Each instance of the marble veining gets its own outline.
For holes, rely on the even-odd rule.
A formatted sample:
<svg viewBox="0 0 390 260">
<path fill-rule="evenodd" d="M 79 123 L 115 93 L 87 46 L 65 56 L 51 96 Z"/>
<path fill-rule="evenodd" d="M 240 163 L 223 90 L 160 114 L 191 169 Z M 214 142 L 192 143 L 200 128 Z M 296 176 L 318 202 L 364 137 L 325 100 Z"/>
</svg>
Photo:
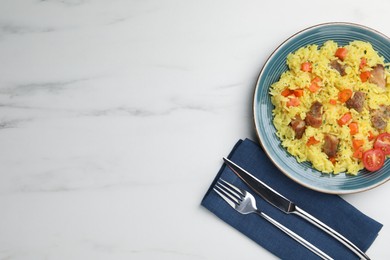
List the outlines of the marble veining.
<svg viewBox="0 0 390 260">
<path fill-rule="evenodd" d="M 82 5 L 88 3 L 88 1 L 86 0 L 40 0 L 37 2 L 47 3 L 51 3 L 62 4 L 63 6 L 70 7 Z"/>
<path fill-rule="evenodd" d="M 23 26 L 15 24 L 0 23 L 0 37 L 3 37 L 7 35 L 19 35 L 23 34 L 42 33 L 49 33 L 55 31 L 56 29 L 48 27 L 46 28 L 36 28 L 27 26 Z"/>
<path fill-rule="evenodd" d="M 34 95 L 40 92 L 45 92 L 51 94 L 59 94 L 63 91 L 71 87 L 73 84 L 81 82 L 90 79 L 73 79 L 73 80 L 53 82 L 35 83 L 31 83 L 15 85 L 11 87 L 7 88 L 0 88 L 0 94 L 5 95 L 11 99 L 12 99 L 18 96 Z"/>
</svg>

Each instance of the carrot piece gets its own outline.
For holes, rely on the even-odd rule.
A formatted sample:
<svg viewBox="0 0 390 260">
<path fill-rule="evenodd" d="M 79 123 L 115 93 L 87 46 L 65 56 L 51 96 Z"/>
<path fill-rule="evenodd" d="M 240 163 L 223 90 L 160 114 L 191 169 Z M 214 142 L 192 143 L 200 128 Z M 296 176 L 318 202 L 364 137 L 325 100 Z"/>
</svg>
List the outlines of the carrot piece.
<svg viewBox="0 0 390 260">
<path fill-rule="evenodd" d="M 312 64 L 309 62 L 305 62 L 301 64 L 301 70 L 305 72 L 311 72 L 312 70 Z"/>
<path fill-rule="evenodd" d="M 320 88 L 316 83 L 312 83 L 309 87 L 309 90 L 313 93 L 317 92 Z"/>
<path fill-rule="evenodd" d="M 352 156 L 355 158 L 360 159 L 363 157 L 363 149 L 364 148 L 360 147 L 356 150 L 355 150 Z"/>
<path fill-rule="evenodd" d="M 304 92 L 303 89 L 297 89 L 293 91 L 293 92 L 296 97 L 299 97 L 303 96 Z"/>
<path fill-rule="evenodd" d="M 337 104 L 337 100 L 333 99 L 330 99 L 329 102 L 330 104 L 335 105 Z"/>
<path fill-rule="evenodd" d="M 375 140 L 377 136 L 375 135 L 374 134 L 372 131 L 369 131 L 368 134 L 369 134 L 368 139 L 370 141 Z"/>
<path fill-rule="evenodd" d="M 317 83 L 321 82 L 321 78 L 317 76 L 315 77 L 310 81 L 313 83 Z"/>
<path fill-rule="evenodd" d="M 344 60 L 346 56 L 348 51 L 347 50 L 346 48 L 342 47 L 343 48 L 338 48 L 335 53 L 335 56 L 339 58 L 339 59 L 343 61 Z"/>
<path fill-rule="evenodd" d="M 350 99 L 353 93 L 351 89 L 345 89 L 341 91 L 340 91 L 338 95 L 338 100 L 343 103 L 347 101 L 349 99 Z"/>
<path fill-rule="evenodd" d="M 369 71 L 363 71 L 362 73 L 361 71 L 360 78 L 362 82 L 366 82 L 371 76 L 371 72 Z"/>
<path fill-rule="evenodd" d="M 342 126 L 348 123 L 352 118 L 352 117 L 351 113 L 345 113 L 341 118 L 337 120 L 338 124 L 341 126 Z"/>
<path fill-rule="evenodd" d="M 363 139 L 353 139 L 352 142 L 353 147 L 355 151 L 362 147 L 364 144 L 365 143 Z"/>
<path fill-rule="evenodd" d="M 329 157 L 329 161 L 331 161 L 333 165 L 336 163 L 336 157 Z"/>
<path fill-rule="evenodd" d="M 290 89 L 286 88 L 287 89 L 284 89 L 281 93 L 282 96 L 286 97 L 292 94 L 292 91 Z"/>
<path fill-rule="evenodd" d="M 359 67 L 361 69 L 363 69 L 367 64 L 367 59 L 364 57 L 362 57 L 361 60 Z"/>
<path fill-rule="evenodd" d="M 316 77 L 312 79 L 311 84 L 309 87 L 309 90 L 313 93 L 317 92 L 320 88 L 319 84 L 317 84 L 321 82 L 321 79 L 318 77 Z"/>
<path fill-rule="evenodd" d="M 295 107 L 300 105 L 300 101 L 299 98 L 291 96 L 289 99 L 289 101 L 287 101 L 286 106 L 289 107 Z"/>
<path fill-rule="evenodd" d="M 311 136 L 308 140 L 306 144 L 308 146 L 310 146 L 318 143 L 321 141 L 316 140 L 314 136 Z"/>
<path fill-rule="evenodd" d="M 354 135 L 358 133 L 359 131 L 358 127 L 358 123 L 356 122 L 352 122 L 349 124 L 350 134 L 353 135 Z"/>
</svg>

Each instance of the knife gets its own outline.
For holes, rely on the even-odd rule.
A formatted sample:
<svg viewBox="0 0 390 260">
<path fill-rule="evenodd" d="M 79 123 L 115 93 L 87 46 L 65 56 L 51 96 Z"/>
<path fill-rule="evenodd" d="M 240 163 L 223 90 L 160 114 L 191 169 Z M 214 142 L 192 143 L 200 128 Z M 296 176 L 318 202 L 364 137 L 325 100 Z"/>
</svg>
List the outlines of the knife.
<svg viewBox="0 0 390 260">
<path fill-rule="evenodd" d="M 265 200 L 283 212 L 287 214 L 295 214 L 301 217 L 310 223 L 314 225 L 322 230 L 336 239 L 348 248 L 362 259 L 370 259 L 366 254 L 350 241 L 336 231 L 302 209 L 285 197 L 273 189 L 239 166 L 230 160 L 224 157 L 223 159 L 226 165 L 244 182 L 254 191 L 259 195 Z"/>
</svg>

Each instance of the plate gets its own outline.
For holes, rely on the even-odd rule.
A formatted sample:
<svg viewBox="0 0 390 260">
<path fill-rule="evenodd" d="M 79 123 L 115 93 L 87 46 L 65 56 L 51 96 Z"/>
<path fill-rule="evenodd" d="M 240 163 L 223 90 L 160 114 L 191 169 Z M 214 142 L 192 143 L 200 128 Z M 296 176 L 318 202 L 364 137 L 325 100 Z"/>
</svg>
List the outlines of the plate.
<svg viewBox="0 0 390 260">
<path fill-rule="evenodd" d="M 274 107 L 271 101 L 269 93 L 269 88 L 274 82 L 278 81 L 282 73 L 288 69 L 286 62 L 286 58 L 288 54 L 297 50 L 301 47 L 311 44 L 316 44 L 320 46 L 327 40 L 332 40 L 336 42 L 340 45 L 346 45 L 355 40 L 359 40 L 371 43 L 373 47 L 379 54 L 385 58 L 385 62 L 390 62 L 390 39 L 386 36 L 373 29 L 361 25 L 350 23 L 326 23 L 313 26 L 303 30 L 293 35 L 285 41 L 273 52 L 264 65 L 259 75 L 256 85 L 253 100 L 253 111 L 255 128 L 261 145 L 268 156 L 275 165 L 286 175 L 293 180 L 302 185 L 311 189 L 326 193 L 337 194 L 343 194 L 354 193 L 368 190 L 386 182 L 390 179 L 390 159 L 388 158 L 382 168 L 375 172 L 370 172 L 365 169 L 362 170 L 355 176 L 343 173 L 337 174 L 329 174 L 323 173 L 313 168 L 309 162 L 298 163 L 294 156 L 288 153 L 286 149 L 282 147 L 280 139 L 276 135 L 276 130 L 272 121 L 273 120 L 272 111 Z"/>
</svg>

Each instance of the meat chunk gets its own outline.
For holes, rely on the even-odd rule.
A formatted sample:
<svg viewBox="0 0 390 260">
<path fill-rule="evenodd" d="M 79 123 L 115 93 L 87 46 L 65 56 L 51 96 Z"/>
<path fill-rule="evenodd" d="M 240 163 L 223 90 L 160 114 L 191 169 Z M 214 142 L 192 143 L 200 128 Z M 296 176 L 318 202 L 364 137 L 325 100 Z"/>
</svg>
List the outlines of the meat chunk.
<svg viewBox="0 0 390 260">
<path fill-rule="evenodd" d="M 351 98 L 346 101 L 346 106 L 351 109 L 352 108 L 356 110 L 358 113 L 362 112 L 364 104 L 365 98 L 365 93 L 358 91 L 356 92 L 355 92 Z"/>
<path fill-rule="evenodd" d="M 381 116 L 377 114 L 373 114 L 372 116 L 371 114 L 371 122 L 374 127 L 379 130 L 382 130 L 386 128 L 387 127 L 387 123 Z"/>
<path fill-rule="evenodd" d="M 329 158 L 334 157 L 336 156 L 338 149 L 339 139 L 335 136 L 330 134 L 326 134 L 324 137 L 324 140 L 323 151 Z"/>
<path fill-rule="evenodd" d="M 385 73 L 384 66 L 380 64 L 377 64 L 376 66 L 371 69 L 373 69 L 371 72 L 371 77 L 369 78 L 369 82 L 375 84 L 380 87 L 384 89 L 386 86 Z"/>
<path fill-rule="evenodd" d="M 315 128 L 319 128 L 322 124 L 322 105 L 320 102 L 316 101 L 312 103 L 312 105 L 309 112 L 306 115 L 305 122 L 306 124 Z"/>
<path fill-rule="evenodd" d="M 290 124 L 295 133 L 295 137 L 298 139 L 301 139 L 305 131 L 306 127 L 305 121 L 301 119 L 301 118 L 298 114 L 291 122 Z"/>
<path fill-rule="evenodd" d="M 330 67 L 338 71 L 341 76 L 345 76 L 346 74 L 345 70 L 345 66 L 341 64 L 338 60 L 334 60 L 332 61 L 331 61 L 329 65 L 330 65 Z"/>
<path fill-rule="evenodd" d="M 380 108 L 383 113 L 383 115 L 386 119 L 390 119 L 390 105 L 386 106 L 382 105 L 384 106 L 380 106 L 382 107 Z"/>
<path fill-rule="evenodd" d="M 388 119 L 390 119 L 390 106 L 381 105 L 379 108 L 380 109 L 371 110 L 371 122 L 374 127 L 379 130 L 382 130 L 386 128 Z"/>
</svg>

